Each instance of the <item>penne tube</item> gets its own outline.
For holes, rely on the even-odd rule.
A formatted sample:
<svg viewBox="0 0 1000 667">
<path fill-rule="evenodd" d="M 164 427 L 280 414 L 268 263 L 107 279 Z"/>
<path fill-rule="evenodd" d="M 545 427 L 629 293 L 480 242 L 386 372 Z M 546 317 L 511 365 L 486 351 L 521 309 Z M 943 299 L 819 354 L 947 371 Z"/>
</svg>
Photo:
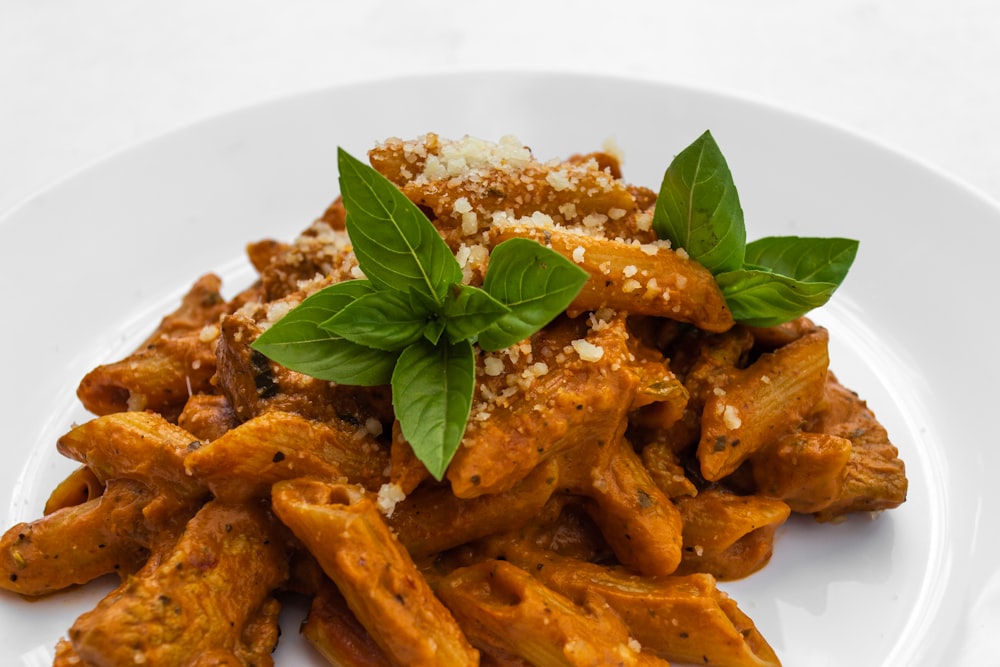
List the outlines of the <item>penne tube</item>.
<svg viewBox="0 0 1000 667">
<path fill-rule="evenodd" d="M 709 398 L 732 382 L 746 361 L 753 347 L 754 339 L 746 328 L 738 325 L 721 334 L 706 334 L 688 330 L 677 335 L 665 348 L 665 352 L 670 358 L 671 370 L 681 378 L 688 395 L 688 399 L 680 418 L 670 423 L 657 424 L 642 414 L 656 406 L 645 407 L 636 422 L 635 437 L 637 442 L 663 441 L 670 444 L 675 452 L 680 453 L 696 446 L 701 436 L 704 407 Z"/>
<path fill-rule="evenodd" d="M 778 667 L 780 663 L 773 650 L 749 618 L 728 595 L 718 589 L 714 577 L 708 574 L 662 577 L 641 577 L 621 567 L 609 567 L 527 549 L 503 551 L 503 557 L 528 571 L 551 588 L 577 602 L 597 594 L 621 617 L 631 634 L 645 650 L 677 663 L 705 664 L 720 667 Z"/>
<path fill-rule="evenodd" d="M 339 667 L 392 667 L 392 663 L 368 632 L 358 621 L 340 592 L 331 582 L 327 582 L 313 598 L 308 615 L 301 627 L 301 633 L 320 654 L 332 665 Z"/>
<path fill-rule="evenodd" d="M 445 474 L 455 495 L 464 498 L 508 490 L 546 458 L 594 442 L 608 442 L 615 436 L 636 399 L 643 376 L 635 371 L 624 317 L 608 314 L 607 319 L 560 318 L 530 339 L 502 353 L 485 355 L 482 360 L 483 370 L 477 377 L 478 387 L 465 437 Z"/>
<path fill-rule="evenodd" d="M 709 271 L 696 262 L 662 244 L 641 244 L 603 238 L 544 225 L 539 226 L 519 223 L 494 225 L 490 232 L 494 245 L 515 237 L 526 237 L 536 240 L 575 262 L 591 276 L 568 309 L 570 314 L 608 308 L 636 315 L 656 316 L 693 324 L 704 331 L 724 332 L 733 326 L 734 321 L 717 282 Z"/>
<path fill-rule="evenodd" d="M 211 380 L 215 372 L 216 360 L 214 351 L 202 340 L 199 332 L 177 337 L 166 337 L 150 343 L 123 360 L 100 366 L 86 375 L 82 381 L 78 393 L 80 400 L 89 411 L 101 416 L 128 410 L 136 411 L 151 410 L 175 419 L 191 392 L 209 393 L 213 390 Z"/>
<path fill-rule="evenodd" d="M 353 613 L 389 658 L 398 664 L 478 665 L 478 653 L 467 641 L 450 613 L 437 599 L 410 556 L 388 528 L 371 497 L 360 486 L 327 483 L 316 479 L 302 478 L 275 483 L 271 499 L 276 513 L 314 555 L 326 574 L 335 582 Z"/>
<path fill-rule="evenodd" d="M 764 354 L 750 366 L 737 372 L 731 382 L 715 388 L 705 403 L 701 421 L 701 434 L 697 451 L 702 476 L 708 481 L 717 481 L 732 473 L 754 453 L 799 425 L 813 410 L 824 394 L 829 360 L 827 347 L 828 335 L 825 329 L 818 329 L 770 353 Z"/>
<path fill-rule="evenodd" d="M 148 543 L 142 512 L 152 497 L 151 491 L 139 483 L 114 479 L 102 495 L 77 505 L 64 507 L 30 523 L 19 523 L 8 529 L 0 540 L 0 587 L 26 596 L 41 596 L 76 585 L 86 583 L 106 574 L 116 573 L 124 577 L 140 568 L 148 554 L 145 547 Z"/>
<path fill-rule="evenodd" d="M 291 413 L 273 411 L 255 417 L 222 435 L 217 439 L 190 452 L 183 463 L 188 474 L 208 487 L 216 497 L 236 501 L 269 496 L 272 484 L 280 480 L 309 475 L 361 484 L 370 489 L 377 489 L 386 481 L 385 472 L 389 464 L 388 451 L 365 430 L 343 422 L 323 423 Z"/>
<path fill-rule="evenodd" d="M 609 155 L 597 154 L 564 161 L 557 168 L 535 159 L 528 148 L 515 141 L 502 141 L 494 150 L 469 137 L 458 141 L 443 140 L 429 132 L 412 143 L 394 139 L 384 142 L 369 152 L 369 159 L 373 167 L 399 186 L 405 195 L 425 209 L 448 243 L 455 245 L 464 240 L 474 242 L 497 215 L 514 217 L 543 216 L 548 220 L 599 227 L 611 236 L 643 234 L 650 236 L 649 214 L 639 210 L 634 190 L 617 178 L 617 160 Z M 632 221 L 639 214 L 643 214 L 643 226 Z M 644 193 L 640 198 L 649 202 Z"/>
<path fill-rule="evenodd" d="M 104 483 L 86 466 L 79 466 L 62 481 L 57 486 L 50 494 L 44 507 L 43 516 L 63 508 L 78 505 L 97 497 L 104 492 Z"/>
<path fill-rule="evenodd" d="M 457 569 L 442 579 L 437 588 L 438 595 L 453 612 L 471 641 L 488 652 L 494 649 L 519 656 L 534 665 L 577 667 L 593 665 L 665 665 L 664 661 L 644 652 L 615 612 L 598 595 L 589 596 L 579 604 L 545 586 L 525 571 L 507 561 L 486 561 Z"/>
<path fill-rule="evenodd" d="M 594 443 L 582 452 L 574 452 L 560 459 L 560 485 L 572 493 L 587 497 L 590 501 L 583 506 L 600 529 L 603 536 L 619 560 L 641 573 L 649 575 L 665 575 L 673 573 L 681 561 L 682 537 L 681 516 L 674 504 L 657 486 L 629 443 L 620 435 L 605 443 Z"/>
<path fill-rule="evenodd" d="M 244 663 L 270 664 L 270 653 L 276 643 L 278 606 L 269 596 L 287 577 L 285 542 L 276 522 L 260 504 L 231 505 L 211 500 L 189 521 L 177 542 L 149 560 L 146 566 L 74 623 L 67 636 L 83 664 L 118 664 L 189 665 L 210 651 L 230 652 L 244 658 Z"/>
<path fill-rule="evenodd" d="M 516 530 L 538 515 L 557 488 L 558 468 L 553 460 L 543 463 L 508 491 L 465 499 L 458 498 L 445 486 L 422 487 L 397 504 L 387 518 L 387 522 L 400 541 L 415 558 L 441 552 L 501 531 Z"/>
<path fill-rule="evenodd" d="M 204 497 L 207 489 L 204 484 L 185 473 L 184 458 L 202 444 L 193 435 L 153 412 L 121 412 L 96 418 L 77 426 L 58 439 L 57 445 L 58 451 L 69 458 L 86 464 L 101 481 L 118 478 L 132 479 L 175 497 L 186 498 Z"/>
<path fill-rule="evenodd" d="M 788 505 L 776 499 L 750 495 L 738 495 L 716 488 L 703 489 L 697 496 L 679 498 L 676 502 L 683 521 L 683 559 L 677 574 L 708 573 L 723 581 L 745 577 L 766 565 L 772 554 L 775 531 L 787 520 L 790 513 Z"/>
</svg>

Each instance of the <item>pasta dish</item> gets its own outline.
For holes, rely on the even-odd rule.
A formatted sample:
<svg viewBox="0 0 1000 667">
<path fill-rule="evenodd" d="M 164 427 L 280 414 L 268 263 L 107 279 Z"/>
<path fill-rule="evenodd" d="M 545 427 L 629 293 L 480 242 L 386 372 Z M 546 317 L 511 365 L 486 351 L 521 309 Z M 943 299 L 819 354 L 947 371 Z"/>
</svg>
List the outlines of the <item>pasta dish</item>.
<svg viewBox="0 0 1000 667">
<path fill-rule="evenodd" d="M 408 256 L 372 256 L 358 220 L 376 204 L 401 217 L 401 207 L 343 192 L 295 240 L 254 240 L 245 247 L 257 280 L 229 299 L 214 273 L 197 277 L 180 303 L 130 356 L 98 366 L 80 380 L 77 395 L 93 418 L 66 430 L 56 447 L 80 466 L 51 492 L 41 518 L 9 527 L 0 540 L 1 586 L 8 593 L 38 599 L 115 573 L 121 582 L 54 641 L 56 665 L 267 666 L 279 639 L 281 602 L 294 595 L 310 601 L 300 632 L 331 665 L 654 665 L 777 666 L 781 660 L 749 616 L 716 583 L 750 576 L 769 562 L 776 532 L 794 512 L 824 523 L 896 507 L 906 500 L 907 478 L 896 448 L 864 399 L 841 384 L 829 366 L 828 331 L 802 314 L 776 324 L 743 316 L 724 278 L 741 272 L 756 280 L 777 253 L 748 244 L 745 265 L 714 267 L 660 233 L 657 209 L 667 195 L 624 180 L 616 148 L 542 162 L 512 136 L 493 142 L 428 134 L 411 140 L 388 138 L 368 152 L 369 165 L 433 225 L 448 257 L 420 266 L 456 266 L 451 282 L 428 278 L 429 295 L 379 278 L 374 266 L 401 273 Z M 334 294 L 341 304 L 368 306 L 372 320 L 328 317 L 301 319 Z M 567 304 L 523 335 L 528 301 L 550 303 L 563 293 Z M 387 320 L 385 303 L 423 317 L 411 332 L 408 316 Z M 468 373 L 449 362 L 468 349 Z M 357 370 L 357 383 L 342 380 L 347 367 Z M 373 176 L 357 192 L 376 192 Z"/>
</svg>

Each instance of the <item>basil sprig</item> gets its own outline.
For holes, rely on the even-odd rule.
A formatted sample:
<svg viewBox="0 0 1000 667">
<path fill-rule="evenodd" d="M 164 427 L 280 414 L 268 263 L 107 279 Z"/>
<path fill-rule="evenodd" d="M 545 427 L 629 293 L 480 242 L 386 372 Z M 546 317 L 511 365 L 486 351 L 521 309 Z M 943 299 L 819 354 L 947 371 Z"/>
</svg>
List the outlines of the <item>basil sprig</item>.
<svg viewBox="0 0 1000 667">
<path fill-rule="evenodd" d="M 492 249 L 482 289 L 462 284 L 462 268 L 432 223 L 398 188 L 372 168 L 338 148 L 339 179 L 349 235 L 364 278 L 333 284 L 311 295 L 258 337 L 251 347 L 279 364 L 319 379 L 357 386 L 391 385 L 394 413 L 415 454 L 439 481 L 461 442 L 471 410 L 475 379 L 475 344 L 488 352 L 504 349 L 535 333 L 567 308 L 589 275 L 565 257 L 529 239 L 510 239 Z"/>
<path fill-rule="evenodd" d="M 728 164 L 710 132 L 706 131 L 673 159 L 665 172 L 654 210 L 653 226 L 660 238 L 667 239 L 712 272 L 736 321 L 753 326 L 774 326 L 794 319 L 826 303 L 844 279 L 856 256 L 859 241 L 841 238 L 765 237 L 747 244 L 743 213 Z"/>
</svg>

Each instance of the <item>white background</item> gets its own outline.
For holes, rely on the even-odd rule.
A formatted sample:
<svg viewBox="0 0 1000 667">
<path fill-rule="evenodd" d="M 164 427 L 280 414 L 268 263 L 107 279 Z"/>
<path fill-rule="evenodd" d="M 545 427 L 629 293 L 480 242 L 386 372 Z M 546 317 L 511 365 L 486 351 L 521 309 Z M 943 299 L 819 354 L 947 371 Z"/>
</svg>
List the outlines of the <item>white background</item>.
<svg viewBox="0 0 1000 667">
<path fill-rule="evenodd" d="M 734 93 L 819 118 L 857 132 L 943 170 L 995 199 L 1000 199 L 1000 45 L 1000 4 L 994 0 L 708 0 L 700 2 L 609 0 L 471 2 L 425 1 L 217 0 L 0 0 L 0 214 L 58 179 L 130 144 L 217 114 L 283 96 L 345 82 L 417 72 L 478 69 L 534 69 L 580 71 L 666 81 Z"/>
</svg>

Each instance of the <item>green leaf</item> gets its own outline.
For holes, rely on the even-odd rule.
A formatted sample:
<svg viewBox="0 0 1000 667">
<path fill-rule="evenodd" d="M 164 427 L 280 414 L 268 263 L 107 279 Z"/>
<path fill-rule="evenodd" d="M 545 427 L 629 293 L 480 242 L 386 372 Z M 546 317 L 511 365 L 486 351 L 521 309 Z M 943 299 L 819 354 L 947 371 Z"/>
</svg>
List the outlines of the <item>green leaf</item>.
<svg viewBox="0 0 1000 667">
<path fill-rule="evenodd" d="M 856 256 L 859 244 L 856 240 L 840 238 L 821 238 L 789 236 L 767 237 L 756 240 L 747 245 L 745 258 L 746 264 L 764 267 L 775 273 L 787 276 L 803 282 L 820 282 L 840 284 L 844 279 Z"/>
<path fill-rule="evenodd" d="M 778 325 L 796 318 L 826 303 L 838 287 L 837 283 L 800 281 L 765 269 L 751 268 L 717 274 L 716 278 L 735 320 L 751 326 L 767 327 Z"/>
<path fill-rule="evenodd" d="M 369 281 L 355 280 L 330 285 L 310 296 L 260 335 L 251 345 L 253 349 L 285 367 L 319 379 L 352 385 L 371 386 L 389 384 L 397 355 L 358 345 L 323 329 L 320 324 L 357 299 L 374 292 Z"/>
<path fill-rule="evenodd" d="M 421 301 L 410 294 L 386 290 L 379 290 L 356 299 L 327 320 L 321 323 L 321 327 L 356 344 L 386 351 L 400 351 L 420 338 L 431 314 Z"/>
<path fill-rule="evenodd" d="M 697 261 L 714 273 L 736 270 L 743 266 L 746 236 L 743 213 L 728 164 L 710 132 L 707 131 L 677 155 L 665 171 L 654 210 L 653 225 L 660 238 L 669 239 L 675 248 L 683 248 L 691 258 Z"/>
<path fill-rule="evenodd" d="M 424 339 L 406 348 L 401 354 L 391 380 L 393 406 L 403 434 L 417 457 L 437 480 L 441 480 L 463 437 L 470 412 L 475 382 L 474 355 L 472 344 L 467 339 L 453 345 L 442 342 L 435 346 Z"/>
<path fill-rule="evenodd" d="M 452 344 L 464 339 L 473 339 L 512 310 L 482 289 L 470 286 L 458 284 L 454 285 L 445 304 L 444 313 L 448 338 Z"/>
<path fill-rule="evenodd" d="M 513 238 L 496 246 L 491 253 L 483 289 L 511 310 L 480 334 L 478 340 L 480 347 L 487 350 L 499 350 L 519 342 L 542 328 L 569 306 L 588 278 L 587 272 L 558 253 L 529 239 Z"/>
<path fill-rule="evenodd" d="M 460 265 L 431 222 L 397 187 L 371 167 L 359 161 L 338 147 L 338 159 L 340 187 L 346 212 L 346 226 L 362 271 L 377 289 L 404 292 L 413 290 L 440 304 L 444 302 L 449 285 L 462 280 Z"/>
<path fill-rule="evenodd" d="M 423 332 L 423 337 L 433 345 L 437 345 L 447 326 L 447 322 L 445 318 L 441 317 L 432 317 L 427 322 Z"/>
</svg>

